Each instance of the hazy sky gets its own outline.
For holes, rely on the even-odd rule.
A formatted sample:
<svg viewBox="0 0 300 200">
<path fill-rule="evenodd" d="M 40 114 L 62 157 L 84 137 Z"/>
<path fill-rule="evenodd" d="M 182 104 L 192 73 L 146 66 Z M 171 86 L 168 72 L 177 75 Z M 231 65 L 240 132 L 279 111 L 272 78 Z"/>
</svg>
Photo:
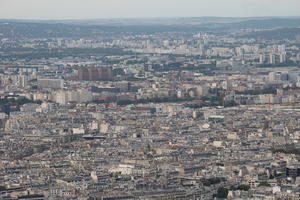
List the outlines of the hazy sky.
<svg viewBox="0 0 300 200">
<path fill-rule="evenodd" d="M 300 16 L 300 0 L 0 0 L 0 18 L 36 19 L 70 19 L 93 18 L 130 18 L 153 17 L 185 17 L 208 16 L 240 17 L 241 16 Z"/>
</svg>

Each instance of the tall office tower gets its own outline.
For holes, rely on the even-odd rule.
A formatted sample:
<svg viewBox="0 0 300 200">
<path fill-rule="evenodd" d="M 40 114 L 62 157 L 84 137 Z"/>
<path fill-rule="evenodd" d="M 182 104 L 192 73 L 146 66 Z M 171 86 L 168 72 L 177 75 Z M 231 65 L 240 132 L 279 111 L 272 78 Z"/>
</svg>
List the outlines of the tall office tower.
<svg viewBox="0 0 300 200">
<path fill-rule="evenodd" d="M 99 74 L 99 78 L 105 80 L 112 79 L 112 68 L 110 67 L 101 67 L 103 68 L 99 68 L 98 71 L 100 70 Z"/>
<path fill-rule="evenodd" d="M 38 79 L 38 88 L 42 88 L 57 89 L 62 89 L 64 85 L 64 81 L 61 79 L 48 79 L 40 78 L 42 79 Z"/>
<path fill-rule="evenodd" d="M 68 100 L 68 97 L 66 91 L 60 90 L 62 91 L 57 92 L 54 96 L 54 101 L 59 104 L 63 105 L 67 104 Z"/>
<path fill-rule="evenodd" d="M 269 75 L 269 80 L 270 82 L 279 81 L 281 80 L 281 77 L 282 73 L 278 72 L 270 72 Z"/>
<path fill-rule="evenodd" d="M 280 55 L 280 63 L 282 63 L 286 62 L 286 55 L 287 54 L 283 53 L 281 54 Z"/>
<path fill-rule="evenodd" d="M 18 69 L 19 75 L 24 75 L 28 76 L 28 80 L 36 79 L 37 77 L 37 73 L 38 69 L 35 67 L 21 67 L 19 68 Z"/>
<path fill-rule="evenodd" d="M 28 84 L 29 77 L 26 75 L 19 75 L 18 78 L 18 85 L 23 88 L 27 86 Z"/>
<path fill-rule="evenodd" d="M 298 54 L 297 55 L 297 61 L 300 61 L 300 53 Z"/>
<path fill-rule="evenodd" d="M 285 53 L 286 51 L 286 46 L 284 45 L 278 45 L 278 52 L 281 53 Z"/>
<path fill-rule="evenodd" d="M 78 90 L 62 90 L 57 92 L 54 96 L 54 101 L 60 104 L 65 105 L 70 102 L 75 103 L 82 103 L 92 101 L 93 98 L 92 93 L 92 92 L 86 89 L 80 89 Z"/>
<path fill-rule="evenodd" d="M 170 45 L 169 40 L 164 40 L 163 42 L 163 46 L 168 47 L 169 47 L 169 43 Z"/>
<path fill-rule="evenodd" d="M 260 54 L 259 59 L 259 63 L 262 64 L 265 62 L 265 55 L 264 54 Z"/>
<path fill-rule="evenodd" d="M 89 80 L 89 73 L 88 68 L 82 68 L 78 70 L 78 80 Z"/>
<path fill-rule="evenodd" d="M 81 89 L 77 91 L 79 97 L 78 102 L 80 102 L 80 103 L 92 101 L 93 98 L 92 93 L 92 92 L 86 89 Z"/>
<path fill-rule="evenodd" d="M 108 80 L 112 78 L 112 68 L 110 67 L 89 67 L 85 68 L 82 68 L 78 70 L 78 80 L 94 81 L 103 80 Z"/>
<path fill-rule="evenodd" d="M 69 102 L 79 102 L 80 100 L 80 94 L 75 90 L 70 90 L 65 92 L 66 97 L 66 101 Z"/>
<path fill-rule="evenodd" d="M 199 47 L 200 55 L 205 55 L 205 43 L 203 39 L 200 39 L 198 43 Z"/>
<path fill-rule="evenodd" d="M 274 54 L 270 54 L 269 57 L 269 64 L 275 64 L 276 60 L 275 61 L 276 58 Z"/>
<path fill-rule="evenodd" d="M 288 79 L 290 82 L 294 82 L 294 83 L 298 82 L 300 76 L 300 72 L 296 71 L 290 71 L 286 74 L 288 75 Z"/>
<path fill-rule="evenodd" d="M 243 49 L 240 47 L 236 47 L 235 50 L 236 55 L 240 57 L 241 57 L 241 56 L 243 53 Z"/>
</svg>

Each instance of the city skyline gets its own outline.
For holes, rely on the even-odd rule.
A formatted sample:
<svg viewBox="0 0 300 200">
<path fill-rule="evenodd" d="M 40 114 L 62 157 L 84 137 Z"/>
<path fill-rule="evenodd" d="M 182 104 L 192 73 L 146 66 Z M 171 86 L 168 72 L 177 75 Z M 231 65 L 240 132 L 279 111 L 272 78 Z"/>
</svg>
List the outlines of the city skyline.
<svg viewBox="0 0 300 200">
<path fill-rule="evenodd" d="M 170 17 L 198 17 L 205 16 L 228 17 L 244 17 L 267 16 L 299 16 L 300 1 L 294 0 L 236 0 L 229 0 L 225 2 L 221 2 L 218 0 L 189 0 L 185 1 L 175 0 L 167 0 L 161 1 L 155 0 L 151 1 L 139 0 L 123 0 L 125 1 L 115 0 L 110 1 L 104 0 L 97 1 L 95 0 L 88 0 L 84 2 L 77 0 L 64 0 L 60 1 L 56 0 L 51 1 L 25 0 L 27 1 L 7 0 L 2 0 L 0 3 L 0 18 L 5 19 L 80 19 L 115 18 L 154 18 L 159 17 L 163 18 Z"/>
<path fill-rule="evenodd" d="M 78 0 L 52 0 L 9 0 L 0 0 L 0 16 L 24 18 L 34 17 L 38 20 L 0 19 L 0 200 L 52 200 L 59 199 L 70 200 L 156 200 L 163 199 L 186 200 L 260 199 L 264 200 L 299 199 L 300 194 L 300 17 L 282 16 L 296 14 L 299 3 L 293 0 L 286 4 L 281 0 L 211 0 L 161 1 L 113 0 L 109 3 L 104 1 L 87 0 L 82 3 Z M 195 15 L 256 15 L 256 17 L 188 17 Z M 43 20 L 49 18 L 82 18 L 67 20 Z M 141 17 L 137 18 L 102 18 L 98 17 Z"/>
</svg>

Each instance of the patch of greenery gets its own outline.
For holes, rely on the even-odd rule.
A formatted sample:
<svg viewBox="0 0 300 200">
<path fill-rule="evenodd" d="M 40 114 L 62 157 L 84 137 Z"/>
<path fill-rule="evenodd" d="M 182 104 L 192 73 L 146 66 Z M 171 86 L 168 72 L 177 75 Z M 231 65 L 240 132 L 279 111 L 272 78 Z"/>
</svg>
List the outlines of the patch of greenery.
<svg viewBox="0 0 300 200">
<path fill-rule="evenodd" d="M 267 181 L 263 181 L 259 183 L 258 187 L 267 186 L 265 187 L 270 187 L 271 186 Z"/>
<path fill-rule="evenodd" d="M 236 94 L 249 95 L 254 95 L 269 94 L 276 94 L 277 92 L 276 88 L 265 88 L 267 89 L 257 90 L 253 90 L 239 91 L 235 91 Z"/>
<path fill-rule="evenodd" d="M 17 98 L 19 99 L 11 98 L 3 98 L 5 99 L 0 99 L 0 110 L 5 113 L 8 114 L 12 111 L 19 111 L 20 106 L 21 106 L 28 103 L 35 103 L 40 104 L 43 102 L 39 100 L 37 101 L 33 101 L 26 98 Z"/>
<path fill-rule="evenodd" d="M 225 182 L 226 180 L 226 179 L 222 177 L 223 178 L 215 177 L 213 178 L 205 179 L 201 179 L 201 183 L 202 182 L 204 186 L 209 186 L 221 183 L 221 182 Z"/>
<path fill-rule="evenodd" d="M 294 148 L 291 148 L 287 149 L 272 149 L 272 153 L 278 153 L 291 154 L 300 155 L 300 149 Z"/>
<path fill-rule="evenodd" d="M 219 198 L 226 199 L 228 195 L 229 190 L 227 188 L 221 187 L 219 188 L 218 188 L 217 192 L 214 196 L 214 197 Z"/>
<path fill-rule="evenodd" d="M 249 185 L 240 185 L 236 187 L 233 186 L 229 189 L 231 190 L 235 190 L 233 191 L 237 190 L 240 190 L 247 191 L 251 188 L 250 187 Z"/>
<path fill-rule="evenodd" d="M 190 101 L 193 99 L 191 98 L 177 98 L 168 97 L 164 98 L 153 98 L 147 99 L 131 100 L 123 100 L 117 101 L 117 104 L 120 105 L 124 105 L 139 104 L 154 103 L 158 103 L 175 102 L 179 102 Z"/>
</svg>

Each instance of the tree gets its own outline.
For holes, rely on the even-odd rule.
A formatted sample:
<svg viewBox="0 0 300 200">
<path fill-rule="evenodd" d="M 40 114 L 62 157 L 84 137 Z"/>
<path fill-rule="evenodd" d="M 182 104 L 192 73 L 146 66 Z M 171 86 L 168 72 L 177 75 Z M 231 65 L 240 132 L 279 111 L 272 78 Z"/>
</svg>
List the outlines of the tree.
<svg viewBox="0 0 300 200">
<path fill-rule="evenodd" d="M 224 198 L 222 199 L 227 198 L 228 194 L 228 189 L 223 187 L 219 187 L 221 188 L 218 188 L 216 196 L 218 198 Z"/>
<path fill-rule="evenodd" d="M 260 182 L 261 183 L 257 186 L 259 187 L 263 186 L 270 187 L 270 185 L 267 181 L 264 181 Z"/>
</svg>

